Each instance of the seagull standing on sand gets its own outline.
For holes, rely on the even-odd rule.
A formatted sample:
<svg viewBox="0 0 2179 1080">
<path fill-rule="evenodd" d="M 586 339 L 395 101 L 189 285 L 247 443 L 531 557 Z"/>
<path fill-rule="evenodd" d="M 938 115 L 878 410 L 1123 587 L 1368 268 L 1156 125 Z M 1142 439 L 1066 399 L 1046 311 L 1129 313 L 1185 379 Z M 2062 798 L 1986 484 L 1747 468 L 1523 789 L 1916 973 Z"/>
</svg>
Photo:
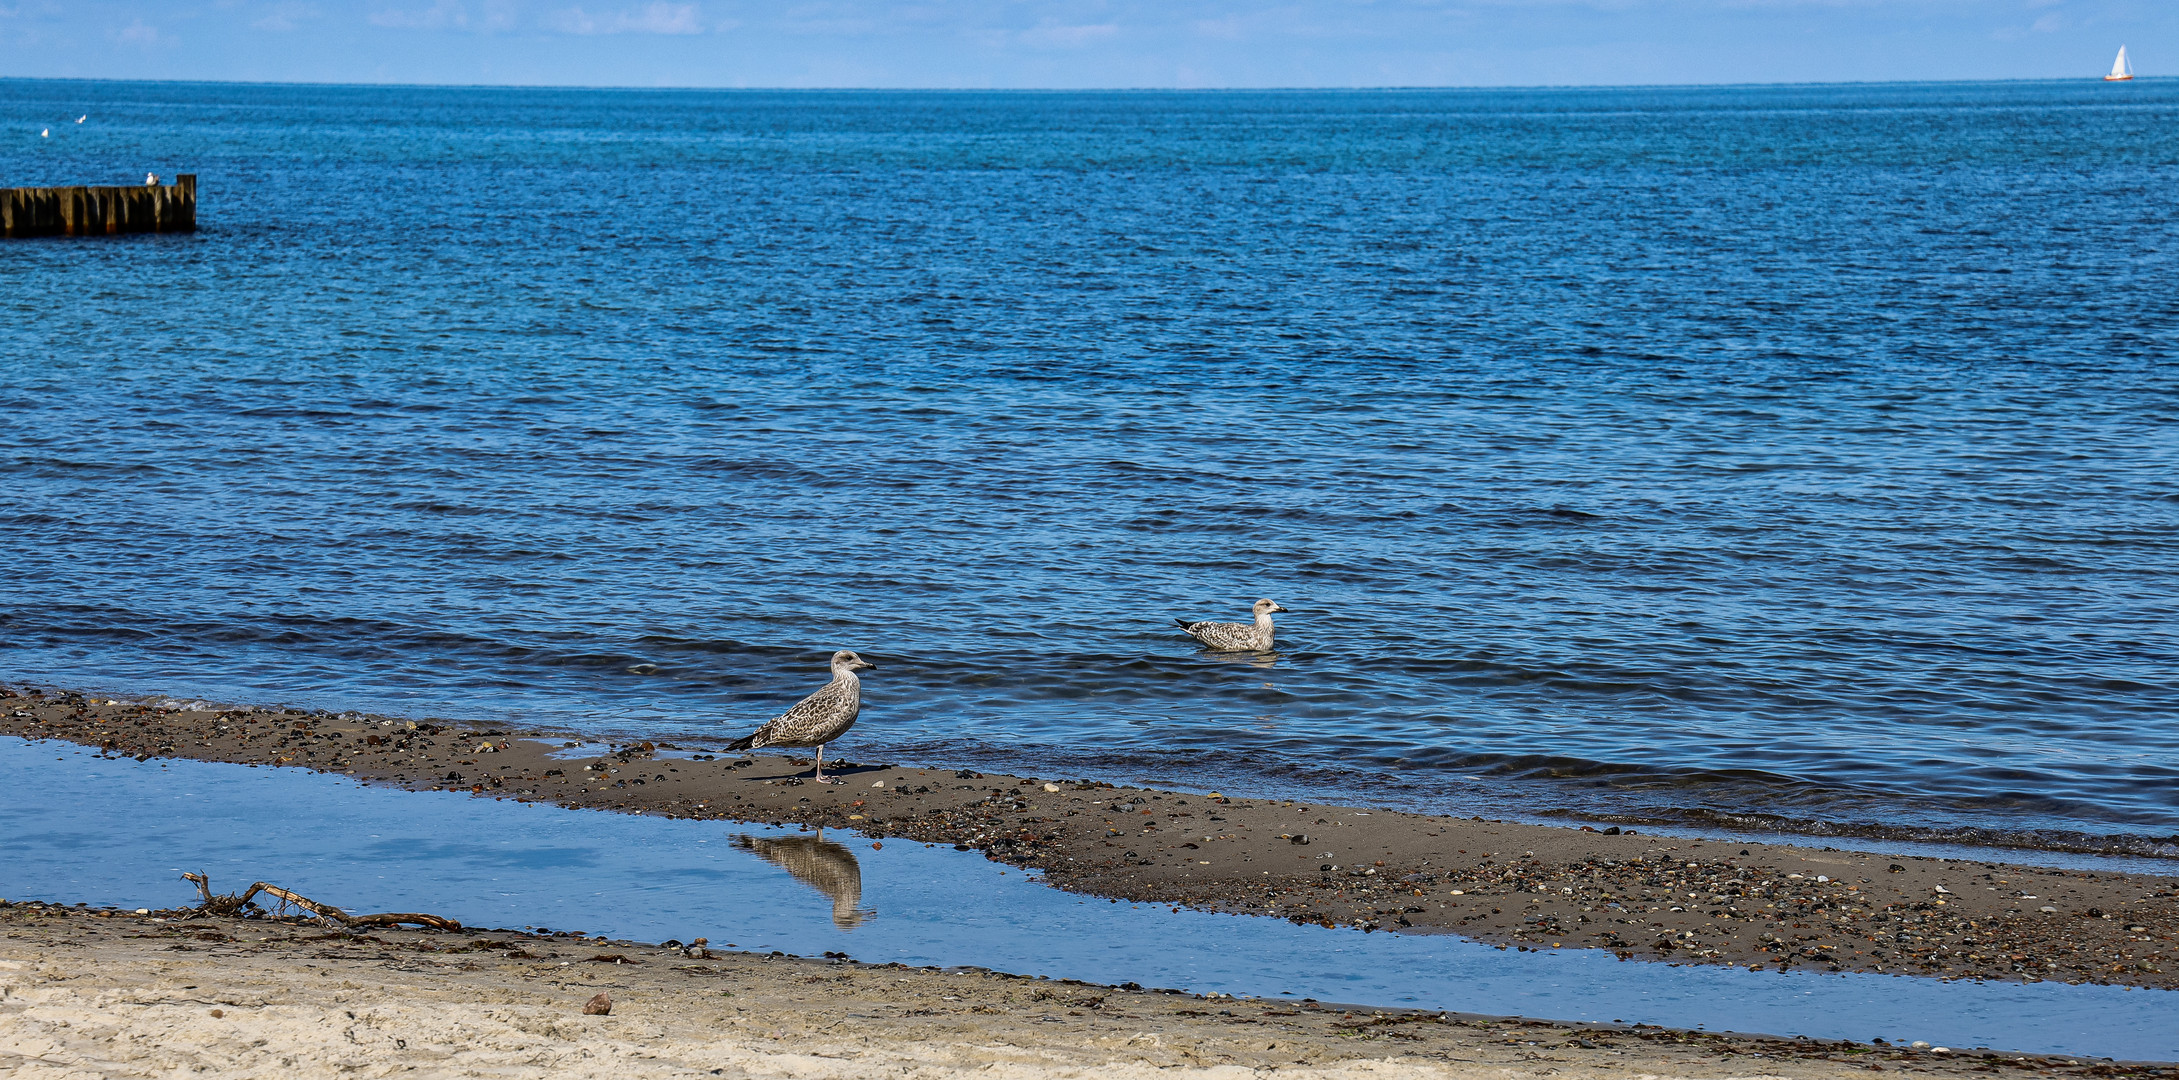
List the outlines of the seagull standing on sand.
<svg viewBox="0 0 2179 1080">
<path fill-rule="evenodd" d="M 1289 610 L 1269 599 L 1261 599 L 1253 605 L 1254 620 L 1252 624 L 1213 622 L 1192 622 L 1176 619 L 1176 623 L 1188 634 L 1211 649 L 1235 651 L 1268 651 L 1272 648 L 1274 627 L 1270 614 Z"/>
<path fill-rule="evenodd" d="M 816 748 L 814 780 L 820 783 L 838 784 L 844 781 L 822 777 L 822 756 L 824 745 L 843 735 L 852 727 L 859 715 L 859 679 L 854 672 L 876 668 L 851 651 L 834 652 L 831 661 L 832 680 L 825 686 L 802 700 L 781 716 L 763 725 L 752 734 L 735 741 L 727 748 L 734 751 L 772 747 Z"/>
</svg>

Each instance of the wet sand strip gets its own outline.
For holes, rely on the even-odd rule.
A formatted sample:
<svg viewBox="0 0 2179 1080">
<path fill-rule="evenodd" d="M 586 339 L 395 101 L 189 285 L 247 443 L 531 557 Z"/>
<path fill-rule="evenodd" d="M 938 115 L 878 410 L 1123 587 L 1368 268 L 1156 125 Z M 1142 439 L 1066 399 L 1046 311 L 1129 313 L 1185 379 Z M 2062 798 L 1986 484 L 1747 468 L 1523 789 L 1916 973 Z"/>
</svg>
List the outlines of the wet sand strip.
<svg viewBox="0 0 2179 1080">
<path fill-rule="evenodd" d="M 455 933 L 380 929 L 351 934 L 299 919 L 212 917 L 189 909 L 136 913 L 49 904 L 0 904 L 0 1069 L 22 1078 L 157 1075 L 211 1069 L 222 1075 L 301 1077 L 404 1072 L 527 1077 L 767 1076 L 1066 1077 L 1472 1077 L 1835 1077 L 1887 1070 L 1941 1076 L 2023 1071 L 2046 1076 L 2165 1078 L 2179 1067 L 2067 1056 L 2002 1054 L 1971 1048 L 1909 1047 L 1376 1009 L 1096 985 L 975 970 L 947 970 L 713 951 L 705 946 L 476 929 Z M 602 993 L 611 1012 L 584 1012 Z"/>
<path fill-rule="evenodd" d="M 582 740 L 568 733 L 256 708 L 178 710 L 83 695 L 0 688 L 0 734 L 60 739 L 143 760 L 165 757 L 316 769 L 381 784 L 629 813 L 826 827 L 978 850 L 999 861 L 1043 871 L 1049 884 L 1082 894 L 1373 930 L 1457 933 L 1509 948 L 1605 948 L 1625 959 L 1799 970 L 1884 972 L 1939 977 L 2179 987 L 2179 878 L 1865 853 L 1813 847 L 1679 839 L 1312 803 L 1200 794 L 945 769 L 840 763 L 844 786 L 807 783 L 807 760 L 715 753 L 723 744 L 638 744 L 583 758 L 554 757 Z"/>
</svg>

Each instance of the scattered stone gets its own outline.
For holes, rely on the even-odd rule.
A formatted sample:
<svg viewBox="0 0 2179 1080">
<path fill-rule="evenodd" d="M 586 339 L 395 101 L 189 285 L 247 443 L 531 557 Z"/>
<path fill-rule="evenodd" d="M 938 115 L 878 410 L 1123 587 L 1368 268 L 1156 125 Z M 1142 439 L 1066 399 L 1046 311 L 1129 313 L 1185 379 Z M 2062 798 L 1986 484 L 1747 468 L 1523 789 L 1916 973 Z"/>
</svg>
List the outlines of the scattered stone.
<svg viewBox="0 0 2179 1080">
<path fill-rule="evenodd" d="M 1088 780 L 1056 781 L 985 775 L 975 770 L 851 765 L 869 786 L 863 793 L 805 790 L 781 758 L 659 760 L 644 743 L 616 748 L 584 771 L 556 758 L 568 733 L 471 729 L 444 723 L 247 708 L 188 713 L 156 702 L 108 706 L 80 697 L 22 697 L 0 709 L 0 734 L 73 741 L 115 757 L 180 757 L 336 771 L 361 781 L 626 813 L 856 830 L 880 847 L 880 838 L 951 847 L 1042 874 L 1048 885 L 1092 896 L 1344 927 L 1452 932 L 1502 946 L 1607 949 L 1623 959 L 2040 981 L 2044 979 L 2179 988 L 2179 883 L 2169 876 L 2074 871 L 1959 859 L 1898 862 L 1863 853 L 1781 844 L 1744 844 L 1504 822 L 1144 789 Z"/>
</svg>

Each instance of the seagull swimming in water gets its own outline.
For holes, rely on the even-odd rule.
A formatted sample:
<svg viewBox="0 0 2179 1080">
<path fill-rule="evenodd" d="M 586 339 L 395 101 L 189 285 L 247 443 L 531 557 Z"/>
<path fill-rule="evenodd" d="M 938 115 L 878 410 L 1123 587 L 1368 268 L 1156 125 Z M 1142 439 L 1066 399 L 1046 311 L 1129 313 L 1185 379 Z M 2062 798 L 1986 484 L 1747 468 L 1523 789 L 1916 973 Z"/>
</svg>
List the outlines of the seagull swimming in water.
<svg viewBox="0 0 2179 1080">
<path fill-rule="evenodd" d="M 819 783 L 838 784 L 844 781 L 822 777 L 822 756 L 824 745 L 843 735 L 853 726 L 860 713 L 858 670 L 873 670 L 875 665 L 863 660 L 855 652 L 843 650 L 833 653 L 830 665 L 832 680 L 825 686 L 802 700 L 782 715 L 728 746 L 734 751 L 772 747 L 816 748 L 814 780 Z"/>
<path fill-rule="evenodd" d="M 1174 620 L 1184 631 L 1211 649 L 1224 650 L 1268 651 L 1272 648 L 1274 627 L 1270 614 L 1289 610 L 1269 599 L 1260 599 L 1253 606 L 1254 620 L 1252 624 L 1213 622 L 1191 622 L 1180 619 Z"/>
</svg>

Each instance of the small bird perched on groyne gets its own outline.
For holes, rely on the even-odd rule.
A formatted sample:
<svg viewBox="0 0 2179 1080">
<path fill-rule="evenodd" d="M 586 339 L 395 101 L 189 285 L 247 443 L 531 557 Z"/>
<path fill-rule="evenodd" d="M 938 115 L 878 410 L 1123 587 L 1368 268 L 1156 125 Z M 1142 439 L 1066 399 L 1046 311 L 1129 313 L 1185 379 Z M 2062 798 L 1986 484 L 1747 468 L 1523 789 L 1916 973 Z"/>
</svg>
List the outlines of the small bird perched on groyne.
<svg viewBox="0 0 2179 1080">
<path fill-rule="evenodd" d="M 859 679 L 854 672 L 876 668 L 851 651 L 842 650 L 833 654 L 830 665 L 832 680 L 825 686 L 802 700 L 782 715 L 728 746 L 733 751 L 779 747 L 816 749 L 814 780 L 820 783 L 845 783 L 822 776 L 822 756 L 824 745 L 843 735 L 852 727 L 859 715 Z"/>
<path fill-rule="evenodd" d="M 1192 622 L 1176 619 L 1176 623 L 1187 633 L 1208 647 L 1219 650 L 1269 651 L 1272 647 L 1274 629 L 1271 614 L 1290 610 L 1269 599 L 1260 599 L 1253 606 L 1254 620 L 1252 624 L 1216 622 Z"/>
</svg>

